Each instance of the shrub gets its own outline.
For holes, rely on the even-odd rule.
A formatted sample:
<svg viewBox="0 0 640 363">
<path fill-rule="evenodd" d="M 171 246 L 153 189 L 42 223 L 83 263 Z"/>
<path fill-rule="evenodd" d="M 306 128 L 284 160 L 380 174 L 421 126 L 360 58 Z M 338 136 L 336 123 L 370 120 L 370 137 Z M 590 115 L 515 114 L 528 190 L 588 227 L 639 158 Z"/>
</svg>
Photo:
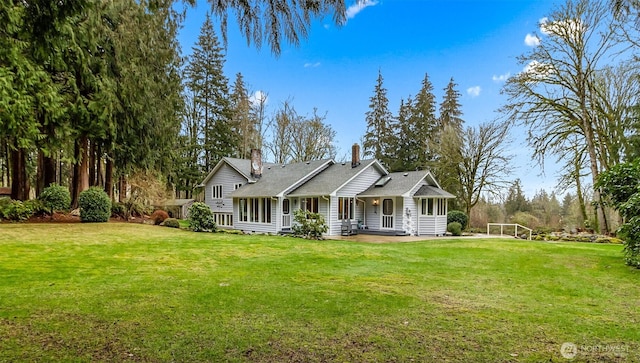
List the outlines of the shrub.
<svg viewBox="0 0 640 363">
<path fill-rule="evenodd" d="M 213 213 L 209 207 L 209 206 L 204 203 L 200 202 L 195 202 L 188 210 L 188 220 L 190 224 L 190 228 L 192 231 L 199 232 L 203 231 L 206 232 L 210 231 L 215 232 L 217 228 L 213 218 Z"/>
<path fill-rule="evenodd" d="M 107 222 L 111 214 L 111 200 L 105 191 L 99 187 L 92 187 L 80 193 L 78 202 L 80 210 L 80 218 L 82 222 Z"/>
<path fill-rule="evenodd" d="M 16 200 L 11 200 L 7 206 L 4 213 L 6 218 L 13 221 L 23 221 L 28 219 L 34 215 L 34 205 L 28 201 L 24 202 Z"/>
<path fill-rule="evenodd" d="M 71 202 L 71 198 L 70 193 L 68 189 L 62 186 L 56 184 L 52 184 L 45 188 L 40 195 L 39 198 L 47 212 L 47 213 L 52 214 L 56 211 L 65 211 L 69 209 Z"/>
<path fill-rule="evenodd" d="M 453 210 L 448 212 L 447 217 L 447 222 L 448 226 L 451 223 L 456 222 L 460 224 L 461 228 L 465 228 L 467 225 L 468 221 L 468 217 L 464 212 L 457 210 Z"/>
<path fill-rule="evenodd" d="M 451 233 L 454 236 L 460 236 L 462 231 L 462 227 L 461 223 L 457 222 L 452 222 L 447 225 L 447 231 Z"/>
<path fill-rule="evenodd" d="M 318 239 L 322 238 L 322 234 L 328 232 L 328 227 L 325 222 L 323 215 L 318 213 L 313 213 L 302 210 L 296 210 L 294 213 L 294 219 L 296 223 L 292 227 L 293 235 L 300 237 Z"/>
<path fill-rule="evenodd" d="M 111 216 L 117 218 L 121 218 L 126 219 L 126 208 L 124 204 L 116 202 L 117 203 L 112 203 L 111 210 Z"/>
<path fill-rule="evenodd" d="M 180 224 L 178 220 L 174 218 L 166 218 L 162 224 L 163 225 L 166 227 L 176 228 L 180 228 Z"/>
<path fill-rule="evenodd" d="M 4 218 L 8 219 L 7 215 L 9 207 L 10 206 L 12 201 L 10 198 L 6 197 L 2 197 L 1 199 L 0 197 L 0 219 Z"/>
<path fill-rule="evenodd" d="M 159 209 L 160 210 L 156 210 L 151 214 L 150 219 L 153 220 L 153 221 L 155 225 L 159 225 L 166 220 L 169 216 L 167 212 Z"/>
</svg>

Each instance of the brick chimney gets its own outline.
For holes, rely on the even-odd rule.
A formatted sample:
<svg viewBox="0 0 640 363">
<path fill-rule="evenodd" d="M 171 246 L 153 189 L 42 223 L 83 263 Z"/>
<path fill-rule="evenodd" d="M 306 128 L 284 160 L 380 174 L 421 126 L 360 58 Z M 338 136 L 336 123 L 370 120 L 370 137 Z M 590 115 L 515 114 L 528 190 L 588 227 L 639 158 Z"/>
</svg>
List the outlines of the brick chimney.
<svg viewBox="0 0 640 363">
<path fill-rule="evenodd" d="M 261 150 L 257 149 L 252 149 L 251 152 L 251 176 L 256 179 L 260 178 L 262 174 L 262 163 Z"/>
<path fill-rule="evenodd" d="M 354 143 L 352 147 L 352 161 L 351 165 L 353 169 L 354 168 L 360 165 L 360 148 L 358 143 Z"/>
</svg>

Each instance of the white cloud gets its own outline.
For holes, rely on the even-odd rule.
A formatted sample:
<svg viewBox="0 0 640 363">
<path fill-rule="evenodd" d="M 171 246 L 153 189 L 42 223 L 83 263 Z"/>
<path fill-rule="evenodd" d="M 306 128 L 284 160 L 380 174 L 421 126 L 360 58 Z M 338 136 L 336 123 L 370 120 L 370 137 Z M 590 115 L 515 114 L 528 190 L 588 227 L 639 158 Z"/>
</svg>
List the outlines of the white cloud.
<svg viewBox="0 0 640 363">
<path fill-rule="evenodd" d="M 507 80 L 510 76 L 510 72 L 507 72 L 507 73 L 500 75 L 493 75 L 492 80 L 495 82 L 503 82 Z"/>
<path fill-rule="evenodd" d="M 540 40 L 536 35 L 528 34 L 527 34 L 524 41 L 525 45 L 532 47 L 534 47 L 540 45 Z"/>
<path fill-rule="evenodd" d="M 481 89 L 481 87 L 479 86 L 475 86 L 467 89 L 467 94 L 468 94 L 473 98 L 474 98 L 480 95 Z"/>
<path fill-rule="evenodd" d="M 374 6 L 378 4 L 378 0 L 356 0 L 356 2 L 347 8 L 346 12 L 346 16 L 348 20 L 353 18 L 360 12 L 365 8 L 370 6 Z"/>
<path fill-rule="evenodd" d="M 315 62 L 317 63 L 306 63 L 304 64 L 304 68 L 313 68 L 318 67 L 322 64 L 319 62 Z"/>
<path fill-rule="evenodd" d="M 267 94 L 260 90 L 258 90 L 253 93 L 249 98 L 250 103 L 254 106 L 259 106 L 262 102 L 265 106 L 268 102 L 268 94 Z"/>
</svg>

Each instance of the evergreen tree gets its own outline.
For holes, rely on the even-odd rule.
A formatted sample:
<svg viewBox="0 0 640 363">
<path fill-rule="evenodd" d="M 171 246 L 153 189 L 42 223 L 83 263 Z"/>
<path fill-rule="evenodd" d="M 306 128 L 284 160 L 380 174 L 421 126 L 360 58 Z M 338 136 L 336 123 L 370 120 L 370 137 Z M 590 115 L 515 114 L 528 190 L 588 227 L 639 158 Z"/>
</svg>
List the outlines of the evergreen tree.
<svg viewBox="0 0 640 363">
<path fill-rule="evenodd" d="M 520 179 L 516 179 L 513 183 L 509 188 L 506 200 L 505 201 L 505 211 L 507 216 L 513 216 L 517 212 L 527 212 L 531 210 L 531 207 L 528 200 L 526 198 L 523 193 Z"/>
<path fill-rule="evenodd" d="M 393 139 L 394 135 L 393 130 L 393 116 L 388 107 L 387 91 L 383 84 L 383 78 L 380 70 L 379 73 L 373 95 L 370 99 L 369 111 L 366 112 L 367 129 L 364 136 L 363 147 L 365 156 L 372 156 L 380 161 L 383 165 L 387 166 L 391 165 L 394 158 L 393 153 Z"/>
<path fill-rule="evenodd" d="M 417 141 L 417 148 L 413 150 L 417 155 L 415 169 L 425 169 L 435 160 L 438 149 L 437 141 L 438 123 L 436 116 L 436 101 L 433 92 L 433 86 L 427 74 L 425 73 L 421 88 L 416 97 L 413 106 L 411 121 L 413 123 L 414 131 L 413 139 Z"/>
<path fill-rule="evenodd" d="M 439 124 L 440 128 L 452 127 L 457 133 L 462 133 L 464 122 L 461 117 L 462 115 L 461 104 L 458 102 L 461 96 L 460 92 L 456 88 L 457 84 L 455 83 L 453 78 L 451 78 L 448 84 L 444 89 L 445 93 L 442 101 L 439 107 L 440 114 L 439 119 Z"/>
<path fill-rule="evenodd" d="M 410 95 L 406 101 L 402 100 L 398 111 L 396 132 L 394 134 L 392 150 L 394 155 L 396 156 L 388 167 L 391 171 L 401 171 L 414 170 L 417 165 L 417 155 L 415 151 L 418 146 L 418 141 L 415 137 L 415 129 L 412 116 L 413 108 L 413 101 Z"/>
<path fill-rule="evenodd" d="M 193 92 L 195 101 L 198 106 L 204 127 L 204 137 L 202 141 L 204 149 L 204 170 L 210 170 L 222 157 L 232 155 L 237 148 L 237 137 L 232 131 L 232 126 L 231 122 L 233 115 L 228 89 L 228 81 L 223 72 L 224 58 L 223 52 L 213 28 L 210 15 L 208 13 L 186 69 L 187 87 Z"/>
</svg>

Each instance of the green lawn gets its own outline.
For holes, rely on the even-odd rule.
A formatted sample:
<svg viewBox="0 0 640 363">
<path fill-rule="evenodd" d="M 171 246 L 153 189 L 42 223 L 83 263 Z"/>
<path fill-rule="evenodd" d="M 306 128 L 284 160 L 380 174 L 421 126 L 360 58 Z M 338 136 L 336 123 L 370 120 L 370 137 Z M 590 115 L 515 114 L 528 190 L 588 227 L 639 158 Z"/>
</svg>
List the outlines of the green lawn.
<svg viewBox="0 0 640 363">
<path fill-rule="evenodd" d="M 0 224 L 0 362 L 31 361 L 151 361 L 364 362 L 394 361 L 507 362 L 566 362 L 559 350 L 565 341 L 577 344 L 576 361 L 640 361 L 640 271 L 624 266 L 620 245 L 530 242 L 511 239 L 442 239 L 400 244 L 368 244 L 340 241 L 309 241 L 284 237 L 194 233 L 170 228 L 121 223 L 104 224 Z"/>
</svg>

